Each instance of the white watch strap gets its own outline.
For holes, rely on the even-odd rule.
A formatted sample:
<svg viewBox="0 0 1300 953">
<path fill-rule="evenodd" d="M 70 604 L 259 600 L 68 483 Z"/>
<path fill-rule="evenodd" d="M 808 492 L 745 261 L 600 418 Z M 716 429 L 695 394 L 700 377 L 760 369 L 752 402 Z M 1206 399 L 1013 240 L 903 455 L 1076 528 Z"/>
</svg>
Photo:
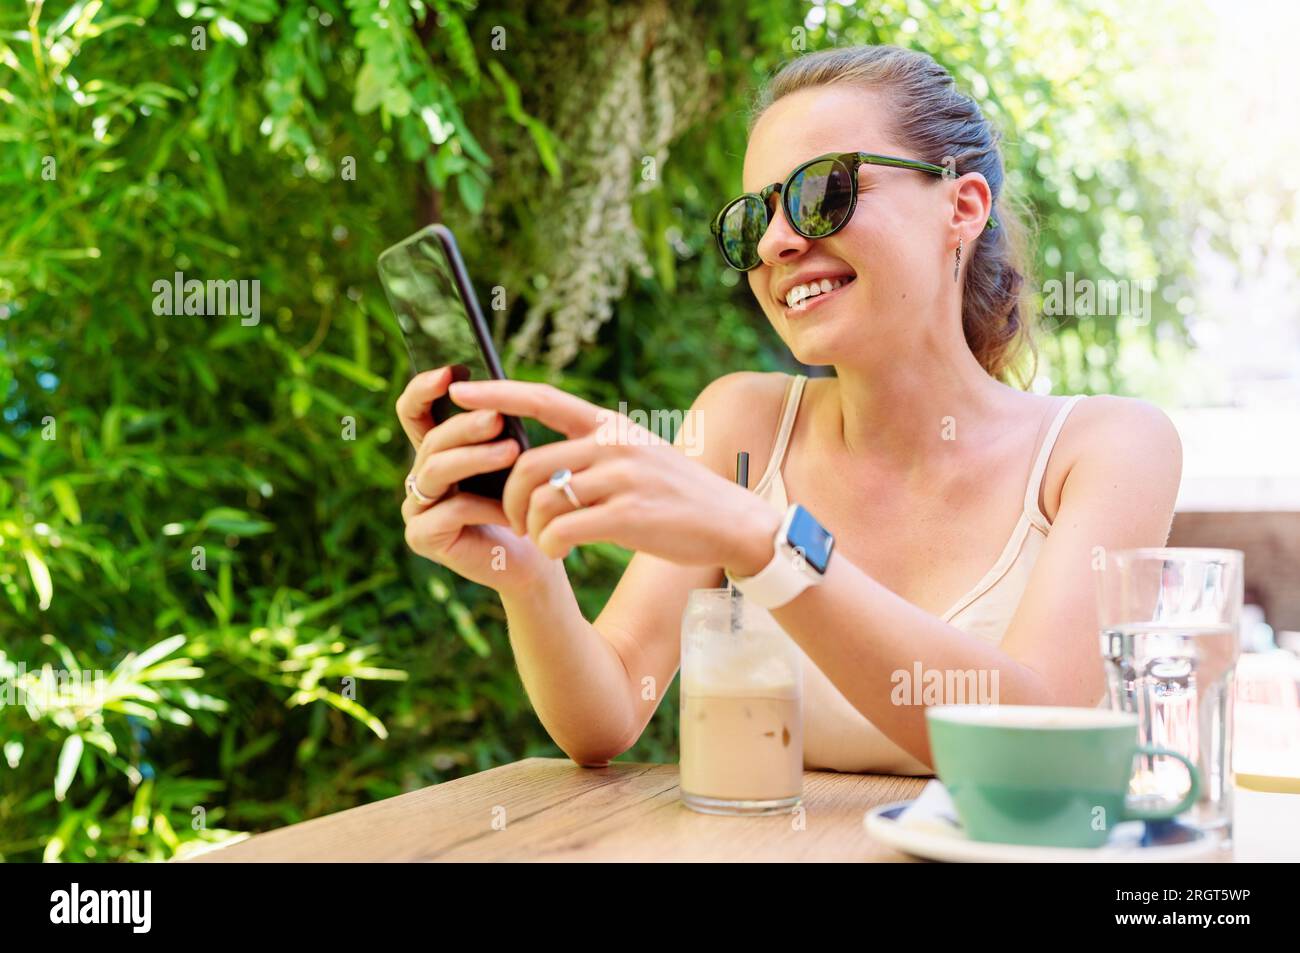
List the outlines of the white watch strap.
<svg viewBox="0 0 1300 953">
<path fill-rule="evenodd" d="M 812 580 L 794 568 L 790 554 L 778 549 L 770 563 L 754 576 L 740 578 L 730 577 L 733 583 L 745 597 L 765 609 L 777 608 L 791 601 L 806 588 L 813 584 Z"/>
<path fill-rule="evenodd" d="M 795 566 L 796 559 L 785 541 L 789 519 L 783 521 L 774 538 L 774 555 L 767 565 L 756 574 L 746 577 L 727 576 L 746 598 L 765 609 L 777 608 L 791 601 L 805 589 L 819 581 Z"/>
</svg>

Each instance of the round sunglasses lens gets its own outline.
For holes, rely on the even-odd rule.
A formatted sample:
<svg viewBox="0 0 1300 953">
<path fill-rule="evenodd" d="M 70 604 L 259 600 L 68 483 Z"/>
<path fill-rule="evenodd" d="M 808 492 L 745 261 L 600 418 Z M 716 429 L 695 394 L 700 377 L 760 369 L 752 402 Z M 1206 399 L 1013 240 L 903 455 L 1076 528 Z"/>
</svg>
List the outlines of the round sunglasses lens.
<svg viewBox="0 0 1300 953">
<path fill-rule="evenodd" d="M 810 238 L 822 237 L 829 234 L 844 224 L 853 201 L 852 176 L 848 167 L 838 160 L 829 159 L 816 162 L 804 168 L 792 180 L 785 200 L 790 220 L 798 231 Z"/>
<path fill-rule="evenodd" d="M 765 208 L 757 196 L 744 196 L 726 209 L 721 220 L 720 243 L 723 254 L 729 265 L 740 270 L 747 270 L 758 264 L 759 258 L 757 246 L 766 230 L 768 219 Z"/>
</svg>

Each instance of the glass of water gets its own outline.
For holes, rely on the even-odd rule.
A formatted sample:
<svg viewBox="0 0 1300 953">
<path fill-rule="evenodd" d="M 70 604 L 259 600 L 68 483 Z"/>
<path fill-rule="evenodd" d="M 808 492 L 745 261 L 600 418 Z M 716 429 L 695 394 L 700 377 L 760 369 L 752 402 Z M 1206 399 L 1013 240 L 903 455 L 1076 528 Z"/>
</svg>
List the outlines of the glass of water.
<svg viewBox="0 0 1300 953">
<path fill-rule="evenodd" d="M 1239 626 L 1243 597 L 1243 553 L 1231 549 L 1150 548 L 1108 552 L 1097 578 L 1101 649 L 1107 677 L 1107 704 L 1112 708 L 1138 714 L 1140 743 L 1173 749 L 1190 758 L 1200 771 L 1203 789 L 1198 802 L 1180 820 L 1230 844 L 1232 824 L 1232 729 L 1233 677 L 1240 646 Z M 1177 760 L 1166 756 L 1140 756 L 1129 793 L 1136 799 L 1160 803 L 1179 796 L 1189 785 L 1188 771 Z"/>
</svg>

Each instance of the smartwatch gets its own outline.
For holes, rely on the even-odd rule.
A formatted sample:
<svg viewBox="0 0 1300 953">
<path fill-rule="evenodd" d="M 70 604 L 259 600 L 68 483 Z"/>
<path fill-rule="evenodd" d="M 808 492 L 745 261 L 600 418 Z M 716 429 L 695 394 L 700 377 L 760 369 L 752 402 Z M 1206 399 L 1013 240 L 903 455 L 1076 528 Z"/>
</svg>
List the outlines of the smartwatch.
<svg viewBox="0 0 1300 953">
<path fill-rule="evenodd" d="M 834 545 L 834 537 L 801 505 L 793 504 L 788 509 L 774 537 L 774 554 L 772 560 L 755 575 L 744 577 L 727 576 L 743 596 L 765 609 L 777 608 L 791 601 L 808 587 L 820 584 L 824 577 Z"/>
</svg>

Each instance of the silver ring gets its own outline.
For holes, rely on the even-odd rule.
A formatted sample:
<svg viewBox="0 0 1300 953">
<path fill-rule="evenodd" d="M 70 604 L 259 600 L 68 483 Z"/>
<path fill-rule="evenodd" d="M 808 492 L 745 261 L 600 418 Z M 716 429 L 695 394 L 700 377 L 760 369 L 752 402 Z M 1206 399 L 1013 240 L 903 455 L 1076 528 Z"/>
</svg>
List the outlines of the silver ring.
<svg viewBox="0 0 1300 953">
<path fill-rule="evenodd" d="M 568 468 L 555 471 L 549 479 L 550 485 L 562 491 L 575 509 L 583 508 L 584 504 L 579 500 L 570 484 L 573 474 Z"/>
<path fill-rule="evenodd" d="M 435 503 L 436 499 L 427 496 L 421 492 L 416 484 L 416 477 L 413 472 L 408 474 L 405 480 L 405 486 L 408 496 L 413 496 L 420 504 L 429 505 Z"/>
</svg>

